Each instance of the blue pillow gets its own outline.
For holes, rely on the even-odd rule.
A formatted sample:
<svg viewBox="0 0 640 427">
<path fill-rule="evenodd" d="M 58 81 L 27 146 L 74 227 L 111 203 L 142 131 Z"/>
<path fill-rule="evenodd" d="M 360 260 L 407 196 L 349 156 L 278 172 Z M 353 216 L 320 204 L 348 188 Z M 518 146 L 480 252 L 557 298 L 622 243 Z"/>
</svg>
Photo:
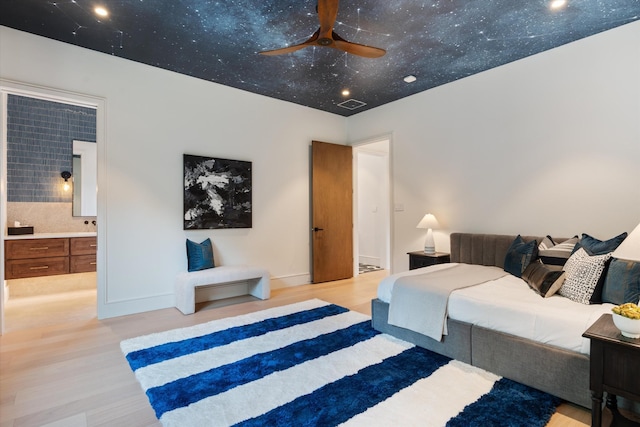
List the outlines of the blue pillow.
<svg viewBox="0 0 640 427">
<path fill-rule="evenodd" d="M 608 269 L 602 292 L 602 301 L 612 303 L 618 305 L 629 302 L 637 304 L 640 297 L 640 262 L 626 261 L 613 258 Z"/>
<path fill-rule="evenodd" d="M 188 262 L 188 270 L 189 272 L 207 269 L 215 267 L 211 240 L 208 238 L 199 244 L 187 239 L 186 243 Z"/>
<path fill-rule="evenodd" d="M 532 240 L 527 244 L 519 234 L 513 242 L 507 251 L 504 264 L 504 271 L 505 271 L 517 277 L 522 277 L 522 274 L 532 261 L 536 259 L 538 251 L 538 244 L 536 240 Z"/>
<path fill-rule="evenodd" d="M 587 234 L 583 233 L 582 238 L 575 246 L 572 253 L 575 253 L 581 246 L 591 255 L 603 255 L 607 253 L 612 252 L 618 247 L 627 236 L 626 232 L 623 233 L 606 241 L 599 240 Z"/>
</svg>

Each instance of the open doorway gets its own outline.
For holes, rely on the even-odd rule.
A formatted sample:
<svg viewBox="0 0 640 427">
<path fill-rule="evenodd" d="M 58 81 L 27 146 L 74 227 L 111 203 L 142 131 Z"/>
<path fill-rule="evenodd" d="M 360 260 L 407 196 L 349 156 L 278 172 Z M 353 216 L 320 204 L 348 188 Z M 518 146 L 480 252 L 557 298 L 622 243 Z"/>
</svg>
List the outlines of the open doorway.
<svg viewBox="0 0 640 427">
<path fill-rule="evenodd" d="M 354 240 L 355 258 L 355 270 L 356 274 L 385 269 L 390 270 L 391 238 L 391 204 L 390 137 L 384 137 L 362 142 L 354 146 L 355 193 L 354 212 L 355 236 Z"/>
<path fill-rule="evenodd" d="M 74 182 L 92 175 L 88 167 L 81 171 L 73 166 L 73 158 L 77 155 L 73 140 L 84 140 L 98 146 L 98 111 L 102 104 L 93 102 L 88 98 L 2 80 L 0 88 L 2 96 L 2 127 L 0 180 L 3 190 L 0 197 L 1 247 L 0 331 L 5 332 L 97 317 L 97 210 L 93 210 L 89 216 L 73 216 Z M 30 242 L 36 242 L 34 251 L 39 251 L 37 256 L 26 256 L 20 252 Z M 97 173 L 95 169 L 93 182 L 95 205 Z M 52 256 L 39 256 L 50 251 Z"/>
</svg>

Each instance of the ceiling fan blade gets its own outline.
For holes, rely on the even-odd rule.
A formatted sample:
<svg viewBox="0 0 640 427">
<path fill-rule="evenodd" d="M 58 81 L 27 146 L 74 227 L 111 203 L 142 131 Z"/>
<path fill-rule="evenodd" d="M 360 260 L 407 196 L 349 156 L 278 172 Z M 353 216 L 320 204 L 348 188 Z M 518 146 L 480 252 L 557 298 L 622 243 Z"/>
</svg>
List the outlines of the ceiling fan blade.
<svg viewBox="0 0 640 427">
<path fill-rule="evenodd" d="M 260 54 L 268 56 L 273 56 L 291 53 L 306 47 L 315 45 L 318 38 L 320 32 L 319 28 L 309 39 L 302 43 L 295 45 L 283 48 L 273 50 L 263 51 L 259 52 Z"/>
<path fill-rule="evenodd" d="M 273 56 L 285 54 L 293 52 L 309 46 L 311 46 L 310 45 L 303 43 L 304 44 L 300 44 L 284 48 L 276 49 L 275 50 L 263 51 L 259 52 L 259 54 L 267 56 Z"/>
<path fill-rule="evenodd" d="M 383 49 L 360 44 L 347 41 L 342 38 L 334 32 L 333 37 L 334 42 L 332 46 L 333 47 L 351 54 L 368 58 L 377 58 L 385 55 L 386 51 Z"/>
<path fill-rule="evenodd" d="M 337 17 L 339 0 L 318 0 L 317 7 L 318 17 L 320 24 L 320 30 L 321 38 L 330 38 Z"/>
<path fill-rule="evenodd" d="M 272 56 L 285 54 L 293 52 L 309 46 L 331 47 L 354 55 L 370 58 L 378 58 L 386 54 L 386 50 L 347 41 L 334 32 L 333 28 L 337 17 L 339 0 L 318 0 L 317 7 L 318 18 L 320 23 L 320 27 L 309 39 L 302 43 L 284 48 L 259 52 L 261 55 Z"/>
</svg>

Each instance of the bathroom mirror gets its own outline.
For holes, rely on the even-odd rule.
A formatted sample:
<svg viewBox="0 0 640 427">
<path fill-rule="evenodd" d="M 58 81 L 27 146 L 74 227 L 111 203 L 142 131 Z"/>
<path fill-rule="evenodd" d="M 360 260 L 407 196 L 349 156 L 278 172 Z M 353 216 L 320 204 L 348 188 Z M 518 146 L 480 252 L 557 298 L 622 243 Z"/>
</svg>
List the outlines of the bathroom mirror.
<svg viewBox="0 0 640 427">
<path fill-rule="evenodd" d="M 72 173 L 73 181 L 73 216 L 97 216 L 97 158 L 96 143 L 83 141 L 73 140 L 73 169 Z"/>
</svg>

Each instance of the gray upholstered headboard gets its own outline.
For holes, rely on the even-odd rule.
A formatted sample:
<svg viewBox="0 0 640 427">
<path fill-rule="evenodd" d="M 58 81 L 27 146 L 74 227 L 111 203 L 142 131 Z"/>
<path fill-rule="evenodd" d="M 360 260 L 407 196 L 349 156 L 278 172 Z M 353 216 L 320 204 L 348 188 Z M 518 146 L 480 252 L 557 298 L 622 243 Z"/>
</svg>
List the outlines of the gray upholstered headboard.
<svg viewBox="0 0 640 427">
<path fill-rule="evenodd" d="M 479 234 L 469 233 L 452 233 L 450 236 L 450 242 L 451 262 L 455 262 L 493 266 L 504 268 L 504 262 L 507 250 L 517 236 L 513 235 Z M 522 236 L 524 240 L 528 242 L 535 239 L 540 243 L 543 237 L 529 236 Z M 559 239 L 561 241 L 566 239 Z"/>
</svg>

